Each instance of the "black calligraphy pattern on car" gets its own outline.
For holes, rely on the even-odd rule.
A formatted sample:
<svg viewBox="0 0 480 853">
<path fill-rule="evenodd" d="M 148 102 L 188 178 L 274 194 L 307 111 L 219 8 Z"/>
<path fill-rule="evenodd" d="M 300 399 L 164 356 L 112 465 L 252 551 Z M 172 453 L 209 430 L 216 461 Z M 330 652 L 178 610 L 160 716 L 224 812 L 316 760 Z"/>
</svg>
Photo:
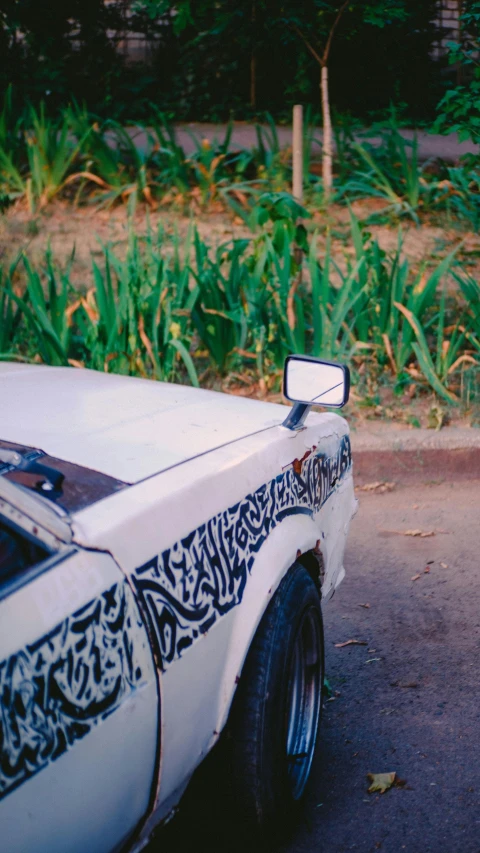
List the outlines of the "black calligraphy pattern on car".
<svg viewBox="0 0 480 853">
<path fill-rule="evenodd" d="M 138 641 L 138 628 L 144 631 L 132 591 L 126 583 L 118 583 L 71 615 L 43 637 L 0 663 L 0 799 L 64 753 L 116 708 L 143 681 L 140 656 L 142 645 Z"/>
<path fill-rule="evenodd" d="M 351 450 L 348 436 L 343 436 L 336 455 L 330 456 L 312 453 L 300 464 L 293 466 L 233 506 L 219 513 L 181 540 L 137 569 L 134 578 L 135 585 L 146 605 L 163 668 L 179 657 L 197 638 L 206 633 L 217 620 L 241 602 L 247 580 L 257 553 L 269 534 L 285 517 L 298 513 L 311 515 L 320 509 L 351 465 Z"/>
</svg>

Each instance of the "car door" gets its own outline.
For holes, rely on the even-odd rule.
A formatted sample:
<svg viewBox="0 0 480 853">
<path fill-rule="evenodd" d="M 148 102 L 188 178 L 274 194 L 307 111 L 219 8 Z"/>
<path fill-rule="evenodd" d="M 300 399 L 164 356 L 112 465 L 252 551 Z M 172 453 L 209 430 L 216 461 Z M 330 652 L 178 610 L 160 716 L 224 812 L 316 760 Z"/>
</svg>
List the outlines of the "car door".
<svg viewBox="0 0 480 853">
<path fill-rule="evenodd" d="M 130 587 L 110 554 L 80 549 L 71 542 L 61 540 L 63 522 L 41 526 L 28 507 L 29 494 L 18 502 L 3 499 L 3 486 L 12 494 L 13 485 L 0 481 L 0 828 L 1 848 L 10 853 L 107 853 L 120 845 L 133 832 L 148 808 L 156 759 L 158 708 L 156 681 L 148 639 Z"/>
</svg>

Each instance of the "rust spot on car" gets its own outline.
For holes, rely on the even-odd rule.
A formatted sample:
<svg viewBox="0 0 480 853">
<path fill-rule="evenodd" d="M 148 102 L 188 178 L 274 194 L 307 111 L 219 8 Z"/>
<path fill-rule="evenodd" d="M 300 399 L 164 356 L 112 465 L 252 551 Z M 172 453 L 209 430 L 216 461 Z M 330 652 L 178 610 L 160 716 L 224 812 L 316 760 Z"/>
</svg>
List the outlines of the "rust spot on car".
<svg viewBox="0 0 480 853">
<path fill-rule="evenodd" d="M 292 463 L 293 468 L 296 474 L 301 474 L 302 466 L 303 462 L 310 456 L 313 451 L 313 447 L 312 449 L 306 451 L 301 459 L 294 459 Z"/>
</svg>

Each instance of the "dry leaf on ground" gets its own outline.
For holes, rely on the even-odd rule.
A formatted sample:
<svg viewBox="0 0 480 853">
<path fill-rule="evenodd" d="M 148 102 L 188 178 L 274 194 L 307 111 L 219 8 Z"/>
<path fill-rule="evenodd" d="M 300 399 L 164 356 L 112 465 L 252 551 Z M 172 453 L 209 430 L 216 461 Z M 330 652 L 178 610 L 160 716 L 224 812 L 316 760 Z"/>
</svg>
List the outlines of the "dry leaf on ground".
<svg viewBox="0 0 480 853">
<path fill-rule="evenodd" d="M 435 535 L 435 531 L 423 531 L 419 529 L 406 530 L 403 535 L 408 536 L 425 538 L 430 537 Z"/>
<path fill-rule="evenodd" d="M 369 609 L 370 608 L 370 604 L 368 603 L 359 603 L 358 607 L 359 606 L 363 608 Z"/>
<path fill-rule="evenodd" d="M 366 484 L 357 488 L 358 491 L 370 492 L 383 493 L 392 491 L 396 487 L 394 482 L 379 481 Z"/>
<path fill-rule="evenodd" d="M 357 640 L 358 639 L 351 639 L 344 642 L 335 644 L 336 649 L 337 648 L 342 648 L 351 645 L 357 645 L 366 646 L 367 644 L 366 642 Z"/>
<path fill-rule="evenodd" d="M 367 775 L 367 780 L 371 783 L 368 789 L 369 793 L 379 792 L 383 794 L 395 784 L 396 776 L 396 772 L 391 772 L 387 773 L 379 773 L 375 774 L 369 773 Z"/>
<path fill-rule="evenodd" d="M 443 562 L 441 562 L 440 565 L 442 568 L 446 569 L 448 568 L 448 564 L 447 564 Z"/>
<path fill-rule="evenodd" d="M 420 578 L 420 574 L 417 574 L 411 577 L 412 582 L 413 581 L 416 581 Z"/>
</svg>

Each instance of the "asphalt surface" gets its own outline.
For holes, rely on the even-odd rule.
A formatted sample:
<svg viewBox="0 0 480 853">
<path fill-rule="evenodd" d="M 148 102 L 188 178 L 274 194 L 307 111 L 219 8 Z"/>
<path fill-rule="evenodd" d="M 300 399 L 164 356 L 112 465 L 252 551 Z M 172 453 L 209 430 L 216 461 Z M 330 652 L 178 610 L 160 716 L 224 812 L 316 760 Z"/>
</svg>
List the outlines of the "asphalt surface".
<svg viewBox="0 0 480 853">
<path fill-rule="evenodd" d="M 345 563 L 348 575 L 325 610 L 326 666 L 333 697 L 325 703 L 319 745 L 303 812 L 293 833 L 277 849 L 279 853 L 373 853 L 378 850 L 390 853 L 480 853 L 480 721 L 478 655 L 480 641 L 479 526 L 480 480 L 461 483 L 399 486 L 386 493 L 357 492 L 361 507 L 352 525 Z M 149 847 L 149 853 L 170 853 L 188 850 L 228 853 L 236 849 L 237 828 L 224 824 L 198 786 L 192 801 Z M 368 794 L 367 773 L 394 772 L 405 783 L 382 794 Z M 352 639 L 367 643 L 336 648 L 335 644 Z M 434 532 L 433 537 L 404 535 L 408 531 Z"/>
<path fill-rule="evenodd" d="M 457 133 L 441 135 L 407 129 L 399 130 L 404 137 L 411 141 L 416 134 L 418 145 L 418 156 L 422 161 L 438 158 L 455 163 L 461 155 L 468 153 L 478 153 L 478 146 L 469 141 L 459 143 Z M 194 122 L 175 125 L 177 141 L 189 155 L 196 150 L 196 142 L 207 139 L 211 141 L 224 139 L 227 131 L 227 125 Z M 258 144 L 255 126 L 247 123 L 235 122 L 233 128 L 230 145 L 230 150 L 255 148 Z M 292 128 L 287 126 L 278 126 L 276 130 L 280 147 L 285 148 L 292 144 Z M 137 146 L 143 149 L 148 149 L 147 133 L 137 128 L 130 128 L 129 132 L 134 136 Z M 314 156 L 320 155 L 322 132 L 319 127 L 313 134 L 312 149 Z M 380 145 L 381 137 L 366 133 L 357 136 L 359 142 L 367 141 L 374 145 Z M 266 128 L 265 140 L 270 139 L 270 130 Z"/>
</svg>

